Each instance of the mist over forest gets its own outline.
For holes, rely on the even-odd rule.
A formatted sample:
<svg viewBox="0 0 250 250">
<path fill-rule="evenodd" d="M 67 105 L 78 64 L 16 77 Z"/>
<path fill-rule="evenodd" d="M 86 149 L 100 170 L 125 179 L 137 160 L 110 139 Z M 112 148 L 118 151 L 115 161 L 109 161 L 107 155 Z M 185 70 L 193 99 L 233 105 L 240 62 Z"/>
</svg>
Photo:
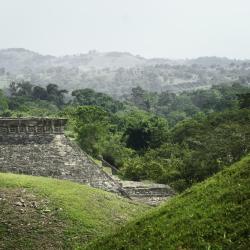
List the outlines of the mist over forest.
<svg viewBox="0 0 250 250">
<path fill-rule="evenodd" d="M 209 89 L 212 85 L 229 84 L 234 82 L 238 82 L 246 84 L 250 84 L 250 60 L 242 60 L 214 57 L 202 57 L 194 59 L 184 59 L 174 60 L 159 58 L 148 59 L 128 53 L 116 52 L 111 52 L 103 53 L 95 51 L 91 51 L 86 54 L 70 55 L 59 57 L 38 54 L 38 53 L 23 49 L 6 49 L 0 51 L 0 87 L 7 87 L 10 81 L 18 81 L 25 80 L 41 86 L 45 86 L 50 83 L 56 84 L 62 88 L 72 91 L 76 89 L 89 88 L 108 94 L 116 98 L 120 98 L 124 95 L 131 93 L 131 89 L 138 86 L 148 91 L 159 93 L 165 91 L 176 93 L 184 91 L 190 91 L 198 89 Z"/>
</svg>

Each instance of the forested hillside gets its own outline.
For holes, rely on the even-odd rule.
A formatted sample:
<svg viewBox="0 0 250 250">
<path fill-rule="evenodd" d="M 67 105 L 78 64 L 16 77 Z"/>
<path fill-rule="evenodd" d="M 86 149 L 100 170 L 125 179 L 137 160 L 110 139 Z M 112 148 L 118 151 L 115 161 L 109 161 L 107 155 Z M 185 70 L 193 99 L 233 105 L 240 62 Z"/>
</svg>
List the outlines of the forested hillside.
<svg viewBox="0 0 250 250">
<path fill-rule="evenodd" d="M 250 250 L 250 9 L 250 1 L 244 0 L 177 1 L 87 0 L 0 1 L 0 169 L 0 250 L 214 250 Z"/>
<path fill-rule="evenodd" d="M 213 85 L 219 85 L 238 81 L 246 84 L 250 84 L 250 64 L 249 60 L 233 60 L 225 58 L 209 57 L 205 57 L 187 60 L 174 60 L 154 58 L 148 59 L 128 53 L 120 52 L 112 52 L 102 53 L 95 51 L 91 51 L 85 54 L 71 55 L 59 57 L 43 55 L 23 49 L 8 49 L 6 50 L 0 50 L 0 87 L 6 87 L 11 80 L 19 81 L 23 80 L 28 81 L 38 85 L 45 86 L 50 83 L 56 84 L 60 87 L 70 91 L 85 88 L 90 88 L 96 91 L 103 92 L 117 98 L 130 93 L 132 88 L 139 86 L 148 91 L 161 93 L 163 91 L 178 92 L 209 88 Z"/>
<path fill-rule="evenodd" d="M 174 198 L 170 201 L 159 208 L 152 210 L 146 215 L 139 218 L 123 227 L 117 232 L 107 237 L 102 238 L 95 242 L 90 244 L 86 249 L 106 250 L 115 249 L 167 249 L 171 250 L 182 249 L 194 250 L 207 249 L 243 250 L 249 249 L 250 245 L 249 231 L 250 229 L 249 223 L 250 217 L 249 207 L 250 195 L 249 191 L 250 187 L 250 157 L 248 156 L 225 170 L 204 182 L 189 189 L 181 195 Z"/>
<path fill-rule="evenodd" d="M 250 143 L 250 88 L 245 81 L 215 85 L 208 89 L 188 91 L 178 93 L 149 91 L 137 86 L 118 100 L 102 92 L 97 92 L 90 88 L 78 89 L 69 91 L 53 83 L 42 86 L 30 81 L 11 81 L 5 90 L 0 90 L 0 117 L 25 117 L 29 116 L 48 117 L 61 117 L 68 118 L 68 124 L 65 133 L 97 162 L 105 161 L 116 169 L 120 179 L 151 183 L 155 182 L 169 185 L 180 195 L 155 210 L 118 230 L 121 223 L 147 208 L 134 205 L 103 193 L 70 184 L 29 177 L 1 176 L 0 190 L 2 194 L 0 206 L 3 215 L 0 219 L 0 232 L 2 239 L 0 247 L 38 248 L 41 236 L 44 248 L 82 248 L 96 237 L 117 231 L 115 235 L 92 242 L 87 249 L 144 249 L 155 248 L 162 249 L 166 246 L 171 249 L 248 249 L 249 211 L 249 163 Z M 41 207 L 28 206 L 25 213 L 18 208 L 23 205 L 22 201 L 33 204 L 34 199 Z M 91 206 L 78 207 L 82 200 Z M 27 187 L 24 195 L 21 191 Z M 51 224 L 45 224 L 52 219 Z M 105 229 L 110 225 L 110 230 Z M 71 192 L 77 189 L 76 193 Z"/>
<path fill-rule="evenodd" d="M 191 92 L 184 92 L 177 94 L 166 92 L 158 93 L 146 91 L 139 87 L 133 89 L 131 95 L 127 96 L 125 101 L 118 101 L 105 94 L 88 89 L 79 89 L 72 92 L 70 100 L 66 98 L 67 90 L 61 88 L 55 84 L 49 84 L 44 88 L 28 82 L 12 82 L 8 88 L 8 95 L 0 92 L 0 116 L 57 116 L 69 118 L 67 134 L 78 142 L 82 149 L 96 159 L 104 160 L 116 167 L 121 178 L 137 181 L 147 180 L 170 185 L 177 191 L 182 191 L 196 183 L 202 181 L 235 162 L 250 152 L 250 100 L 249 95 L 250 89 L 244 84 L 235 83 L 230 85 L 214 86 L 208 90 L 199 90 Z"/>
</svg>

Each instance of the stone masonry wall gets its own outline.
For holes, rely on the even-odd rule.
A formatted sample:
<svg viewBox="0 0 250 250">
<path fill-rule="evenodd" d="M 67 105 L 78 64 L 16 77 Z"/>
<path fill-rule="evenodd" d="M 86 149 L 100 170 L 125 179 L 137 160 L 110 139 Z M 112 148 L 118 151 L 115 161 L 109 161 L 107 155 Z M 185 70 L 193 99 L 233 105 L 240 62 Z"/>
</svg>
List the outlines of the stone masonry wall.
<svg viewBox="0 0 250 250">
<path fill-rule="evenodd" d="M 148 183 L 148 184 L 140 182 L 130 181 L 120 181 L 120 183 L 124 189 L 131 199 L 152 205 L 157 205 L 162 202 L 165 201 L 175 195 L 174 191 L 170 186 L 162 184 Z"/>
<path fill-rule="evenodd" d="M 54 132 L 50 125 L 45 129 L 41 125 L 39 130 L 36 129 L 37 125 L 32 129 L 24 131 L 18 133 L 15 125 L 12 120 L 11 130 L 6 130 L 6 123 L 1 122 L 0 118 L 0 128 L 2 128 L 0 134 L 0 172 L 8 172 L 39 176 L 47 176 L 64 179 L 86 184 L 96 188 L 100 188 L 109 191 L 119 193 L 124 193 L 119 183 L 114 180 L 108 175 L 83 152 L 77 145 L 66 138 L 62 132 L 62 128 L 57 128 Z M 46 129 L 50 131 L 49 133 L 46 133 Z M 28 129 L 30 126 L 26 126 Z"/>
</svg>

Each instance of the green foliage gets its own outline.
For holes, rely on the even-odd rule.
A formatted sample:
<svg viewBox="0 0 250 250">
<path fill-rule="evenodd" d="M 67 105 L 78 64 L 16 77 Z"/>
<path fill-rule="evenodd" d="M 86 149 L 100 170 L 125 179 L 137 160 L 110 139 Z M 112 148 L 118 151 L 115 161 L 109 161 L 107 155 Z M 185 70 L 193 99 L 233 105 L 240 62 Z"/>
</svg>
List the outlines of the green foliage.
<svg viewBox="0 0 250 250">
<path fill-rule="evenodd" d="M 133 180 L 150 180 L 171 185 L 176 191 L 182 191 L 195 184 L 202 181 L 239 160 L 250 152 L 250 129 L 249 88 L 238 84 L 234 84 L 230 86 L 215 86 L 208 90 L 200 90 L 175 94 L 164 92 L 160 94 L 147 92 L 141 88 L 135 88 L 128 99 L 129 103 L 121 103 L 104 94 L 97 93 L 89 89 L 76 90 L 72 92 L 73 100 L 65 104 L 65 91 L 59 89 L 57 85 L 51 83 L 45 88 L 33 85 L 28 82 L 13 83 L 9 87 L 10 96 L 6 96 L 0 90 L 0 108 L 1 116 L 59 116 L 67 117 L 69 121 L 67 134 L 76 139 L 82 148 L 89 154 L 96 158 L 102 158 L 119 169 L 119 175 L 123 178 Z M 227 243 L 227 235 L 231 233 L 226 230 L 225 243 L 221 248 L 221 231 L 217 234 L 217 226 L 210 226 L 220 241 L 216 241 L 211 235 L 211 231 L 205 228 L 205 223 L 196 220 L 193 225 L 188 219 L 186 212 L 179 210 L 178 206 L 186 207 L 187 202 L 195 203 L 202 192 L 197 188 L 190 192 L 195 194 L 186 200 L 186 192 L 176 203 L 171 210 L 166 210 L 166 221 L 164 225 L 158 224 L 151 229 L 148 223 L 144 231 L 146 235 L 140 235 L 140 240 L 147 238 L 151 239 L 145 249 L 154 248 L 151 244 L 155 244 L 154 231 L 159 234 L 164 243 L 166 237 L 156 230 L 158 226 L 164 231 L 165 226 L 172 217 L 175 209 L 180 217 L 175 216 L 169 227 L 175 229 L 176 234 L 171 234 L 169 242 L 173 242 L 173 249 L 213 249 L 222 249 Z M 201 207 L 196 211 L 196 207 L 187 207 L 194 213 L 194 219 L 206 217 L 206 213 L 201 214 Z M 184 226 L 185 220 L 204 234 L 197 234 Z M 188 243 L 193 236 L 197 236 L 197 245 Z M 214 198 L 212 190 L 208 189 L 208 195 Z M 179 230 L 179 222 L 185 230 Z M 211 205 L 205 198 L 204 204 Z M 232 242 L 237 241 L 230 236 L 229 238 Z M 72 195 L 67 192 L 61 195 Z M 184 222 L 178 219 L 184 217 Z M 164 209 L 159 213 L 165 214 Z M 166 234 L 172 233 L 167 229 Z M 217 183 L 216 185 L 226 189 Z M 115 243 L 120 244 L 119 239 Z M 221 184 L 225 184 L 222 179 Z M 126 237 L 125 241 L 129 242 Z"/>
<path fill-rule="evenodd" d="M 231 164 L 250 152 L 250 115 L 247 109 L 227 111 L 220 113 L 207 114 L 200 112 L 195 114 L 191 120 L 190 118 L 178 123 L 171 131 L 169 131 L 167 122 L 164 118 L 136 109 L 121 111 L 113 115 L 97 107 L 91 107 L 85 106 L 78 109 L 76 127 L 75 131 L 79 142 L 83 149 L 95 157 L 102 157 L 111 164 L 115 166 L 119 169 L 119 174 L 124 178 L 134 180 L 143 180 L 147 179 L 162 183 L 169 184 L 177 190 L 182 191 L 194 184 L 201 181 L 223 169 L 226 166 Z M 167 95 L 168 99 L 173 98 L 173 95 Z M 223 88 L 224 93 L 229 90 Z"/>
<path fill-rule="evenodd" d="M 182 194 L 173 198 L 164 205 L 152 210 L 148 213 L 123 227 L 119 230 L 108 236 L 99 239 L 89 244 L 84 249 L 108 250 L 113 249 L 174 249 L 192 249 L 196 250 L 205 249 L 218 249 L 233 250 L 237 249 L 242 250 L 249 249 L 250 245 L 249 231 L 250 227 L 249 223 L 250 217 L 250 191 L 250 155 L 232 166 L 204 182 L 189 189 Z"/>
<path fill-rule="evenodd" d="M 14 81 L 10 83 L 9 88 L 9 92 L 11 95 L 12 96 L 23 96 L 30 97 L 32 95 L 32 91 L 33 85 L 29 82 L 27 81 L 15 82 Z"/>
<path fill-rule="evenodd" d="M 240 108 L 250 108 L 250 91 L 249 93 L 239 94 L 238 97 L 240 105 Z"/>
<path fill-rule="evenodd" d="M 8 100 L 6 96 L 4 95 L 2 90 L 0 88 L 0 113 L 5 112 L 8 108 Z"/>
<path fill-rule="evenodd" d="M 65 96 L 64 95 L 69 92 L 68 91 L 64 89 L 59 89 L 58 85 L 54 84 L 48 84 L 46 87 L 47 94 L 48 98 L 48 100 L 54 103 L 59 107 L 62 107 L 65 103 L 65 99 L 64 101 Z"/>
<path fill-rule="evenodd" d="M 168 137 L 168 125 L 167 121 L 163 118 L 157 116 L 153 116 L 147 113 L 139 112 L 135 112 L 127 114 L 126 121 L 127 119 L 126 129 L 124 133 L 124 137 L 126 142 L 127 147 L 131 148 L 138 151 L 144 151 L 149 148 L 154 148 L 158 147 L 166 141 Z"/>
<path fill-rule="evenodd" d="M 1 112 L 1 116 L 64 116 L 69 119 L 67 135 L 76 139 L 82 148 L 93 157 L 102 158 L 119 169 L 120 177 L 135 180 L 143 180 L 147 179 L 161 183 L 169 184 L 177 190 L 182 191 L 193 184 L 201 181 L 236 161 L 249 152 L 250 148 L 250 122 L 248 104 L 249 87 L 238 84 L 215 86 L 208 90 L 199 90 L 176 94 L 165 92 L 159 94 L 148 92 L 139 87 L 133 89 L 130 97 L 128 97 L 129 103 L 122 103 L 104 94 L 95 92 L 90 89 L 80 89 L 72 92 L 73 99 L 67 105 L 64 100 L 65 91 L 60 89 L 54 84 L 50 84 L 45 88 L 33 85 L 28 82 L 11 82 L 9 89 L 11 96 L 7 97 L 0 93 L 0 105 L 5 108 Z M 137 107 L 130 104 L 134 103 Z"/>
<path fill-rule="evenodd" d="M 137 156 L 136 152 L 133 149 L 125 147 L 125 143 L 123 143 L 122 139 L 121 134 L 117 133 L 114 134 L 110 133 L 108 138 L 102 142 L 102 158 L 110 164 L 114 166 L 119 169 L 120 168 L 127 162 L 131 159 Z"/>
<path fill-rule="evenodd" d="M 186 162 L 191 156 L 191 151 L 186 147 L 181 147 L 177 144 L 165 143 L 161 147 L 154 149 L 148 150 L 144 155 L 139 157 L 135 157 L 124 163 L 120 171 L 122 175 L 126 178 L 136 180 L 151 180 L 156 182 L 165 184 L 169 184 L 175 189 L 180 191 L 188 187 L 188 183 L 184 177 L 184 171 Z"/>
<path fill-rule="evenodd" d="M 174 127 L 165 141 L 157 147 L 144 150 L 140 157 L 135 157 L 124 163 L 119 172 L 126 178 L 137 180 L 149 179 L 161 183 L 169 184 L 177 190 L 182 191 L 195 183 L 199 182 L 216 173 L 225 167 L 237 161 L 243 156 L 250 152 L 250 110 L 244 109 L 243 110 L 229 111 L 221 113 L 214 113 L 207 116 L 200 114 L 193 118 L 179 123 Z M 132 138 L 136 138 L 133 134 Z"/>
<path fill-rule="evenodd" d="M 50 102 L 57 106 L 59 108 L 61 108 L 65 103 L 65 94 L 69 91 L 67 91 L 63 89 L 59 89 L 58 85 L 54 84 L 47 84 L 46 89 L 40 86 L 36 86 L 26 81 L 22 81 L 20 82 L 11 82 L 9 86 L 10 100 L 10 109 L 14 110 L 18 109 L 20 104 L 24 104 L 25 102 L 30 101 L 45 100 Z"/>
<path fill-rule="evenodd" d="M 102 142 L 108 137 L 109 133 L 109 114 L 105 111 L 99 107 L 95 106 L 83 106 L 78 108 L 77 108 L 74 114 L 75 125 L 74 129 L 77 135 L 77 140 L 82 148 L 88 153 L 96 157 L 101 154 L 102 146 Z"/>
<path fill-rule="evenodd" d="M 38 86 L 34 86 L 33 89 L 32 93 L 32 97 L 35 99 L 46 100 L 48 100 L 48 92 L 42 87 Z"/>
<path fill-rule="evenodd" d="M 114 113 L 118 111 L 123 109 L 123 104 L 120 102 L 115 100 L 111 97 L 106 94 L 102 93 L 95 92 L 94 90 L 90 89 L 78 89 L 80 90 L 75 90 L 71 93 L 74 98 L 72 102 L 73 104 L 82 106 L 85 105 L 94 106 L 98 106 L 109 112 Z"/>
<path fill-rule="evenodd" d="M 45 117 L 50 116 L 57 116 L 57 112 L 59 111 L 58 107 L 54 104 L 48 101 L 44 100 L 32 100 L 28 98 L 22 97 L 13 97 L 15 98 L 11 98 L 9 102 L 9 106 L 12 111 L 12 116 L 24 117 L 27 116 Z"/>
<path fill-rule="evenodd" d="M 208 114 L 212 112 L 221 111 L 228 109 L 236 109 L 240 106 L 243 108 L 248 107 L 249 99 L 248 95 L 249 91 L 249 87 L 236 83 L 229 85 L 224 85 L 212 86 L 212 88 L 207 90 L 198 90 L 190 92 L 182 92 L 178 94 L 171 93 L 167 92 L 162 92 L 158 94 L 153 92 L 148 92 L 139 87 L 132 89 L 131 97 L 127 99 L 138 107 L 145 110 L 153 112 L 159 115 L 162 115 L 168 119 L 170 125 L 173 126 L 183 119 L 194 117 L 197 113 L 202 112 Z M 151 102 L 148 100 L 153 100 Z"/>
<path fill-rule="evenodd" d="M 130 158 L 125 161 L 120 171 L 120 173 L 124 178 L 129 179 L 135 181 L 140 181 L 144 179 L 147 179 L 147 174 L 144 168 L 144 164 L 143 157 L 139 156 L 135 156 L 132 158 Z"/>
<path fill-rule="evenodd" d="M 132 88 L 131 92 L 131 96 L 129 100 L 133 103 L 139 108 L 143 110 L 150 111 L 152 111 L 154 108 L 157 102 L 157 95 L 156 93 L 148 92 L 142 89 L 142 88 L 138 86 L 134 88 Z"/>
<path fill-rule="evenodd" d="M 189 185 L 201 181 L 224 168 L 225 165 L 231 165 L 232 163 L 237 161 L 243 156 L 250 152 L 250 110 L 238 110 L 236 111 L 229 111 L 222 113 L 214 113 L 201 120 L 189 120 L 179 124 L 173 129 L 172 138 L 173 142 L 183 146 L 187 146 L 191 153 L 191 157 L 187 158 L 188 159 L 183 158 L 185 163 L 180 171 L 181 171 L 181 175 Z"/>
</svg>

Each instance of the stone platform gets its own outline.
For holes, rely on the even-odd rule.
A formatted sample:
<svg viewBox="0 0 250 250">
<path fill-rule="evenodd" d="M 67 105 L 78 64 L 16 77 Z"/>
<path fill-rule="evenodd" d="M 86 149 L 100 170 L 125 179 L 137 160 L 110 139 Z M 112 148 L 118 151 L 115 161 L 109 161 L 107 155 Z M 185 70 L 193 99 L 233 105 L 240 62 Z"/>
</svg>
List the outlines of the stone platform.
<svg viewBox="0 0 250 250">
<path fill-rule="evenodd" d="M 10 172 L 20 174 L 51 177 L 68 180 L 90 185 L 90 186 L 125 195 L 125 193 L 120 184 L 103 171 L 91 158 L 80 149 L 78 145 L 66 138 L 64 134 L 64 127 L 67 121 L 66 119 L 50 118 L 0 118 L 0 172 Z"/>
<path fill-rule="evenodd" d="M 131 181 L 129 181 L 119 180 L 119 182 L 122 187 L 131 199 L 140 202 L 153 206 L 156 206 L 163 202 L 168 200 L 170 198 L 175 195 L 174 191 L 170 186 L 162 184 L 150 183 Z M 117 177 L 116 180 L 118 181 Z"/>
</svg>

